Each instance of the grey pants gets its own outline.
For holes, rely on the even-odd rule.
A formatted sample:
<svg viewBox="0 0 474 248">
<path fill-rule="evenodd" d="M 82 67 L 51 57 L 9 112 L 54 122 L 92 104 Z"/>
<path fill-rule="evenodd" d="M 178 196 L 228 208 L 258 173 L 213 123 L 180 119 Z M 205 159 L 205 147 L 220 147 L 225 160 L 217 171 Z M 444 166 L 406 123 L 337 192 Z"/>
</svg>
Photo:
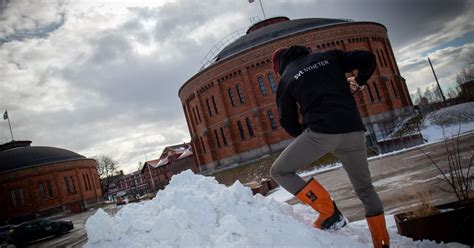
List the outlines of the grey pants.
<svg viewBox="0 0 474 248">
<path fill-rule="evenodd" d="M 367 160 L 365 138 L 363 131 L 338 134 L 326 134 L 314 132 L 307 128 L 303 133 L 296 138 L 280 155 L 273 164 L 270 172 L 273 179 L 278 182 L 281 186 L 294 195 L 304 187 L 306 183 L 301 177 L 296 174 L 297 170 L 313 162 L 325 154 L 331 152 L 340 160 L 354 188 L 356 194 L 363 203 L 367 217 L 378 215 L 383 213 L 383 207 L 380 199 L 373 186 Z"/>
</svg>

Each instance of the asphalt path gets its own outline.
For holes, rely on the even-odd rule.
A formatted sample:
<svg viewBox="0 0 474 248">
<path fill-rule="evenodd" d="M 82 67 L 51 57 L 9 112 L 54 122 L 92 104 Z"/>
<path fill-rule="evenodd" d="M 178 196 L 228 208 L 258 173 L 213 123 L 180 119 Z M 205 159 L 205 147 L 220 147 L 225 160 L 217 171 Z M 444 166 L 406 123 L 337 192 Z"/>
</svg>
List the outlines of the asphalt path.
<svg viewBox="0 0 474 248">
<path fill-rule="evenodd" d="M 419 193 L 430 192 L 430 199 L 433 205 L 443 204 L 457 199 L 454 194 L 446 190 L 446 184 L 440 180 L 440 173 L 427 157 L 424 153 L 431 157 L 436 163 L 443 164 L 447 164 L 446 147 L 444 142 L 439 142 L 378 159 L 369 161 L 369 166 L 375 188 L 383 202 L 386 214 L 396 214 L 416 207 L 420 201 Z M 351 184 L 344 169 L 340 168 L 335 170 L 324 172 L 314 176 L 330 193 L 340 209 L 346 216 L 351 221 L 363 219 L 365 217 L 362 205 L 356 196 Z M 474 133 L 459 137 L 459 151 L 463 162 L 466 164 L 474 153 Z M 295 203 L 297 199 L 293 199 L 288 203 Z M 471 181 L 474 177 L 472 171 L 471 173 Z"/>
</svg>

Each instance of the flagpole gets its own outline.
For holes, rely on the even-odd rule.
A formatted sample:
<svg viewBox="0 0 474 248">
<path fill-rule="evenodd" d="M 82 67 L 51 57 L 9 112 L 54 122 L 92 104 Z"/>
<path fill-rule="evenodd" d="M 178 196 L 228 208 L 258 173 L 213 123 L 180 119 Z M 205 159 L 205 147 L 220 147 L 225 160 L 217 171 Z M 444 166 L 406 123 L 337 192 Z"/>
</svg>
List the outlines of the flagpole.
<svg viewBox="0 0 474 248">
<path fill-rule="evenodd" d="M 9 117 L 8 120 L 11 136 L 12 138 L 12 142 L 14 140 L 11 126 L 10 119 Z"/>
<path fill-rule="evenodd" d="M 11 127 L 10 118 L 8 114 L 8 110 L 6 109 L 3 115 L 3 119 L 5 120 L 6 118 L 8 121 L 9 126 L 12 139 L 12 141 L 14 140 L 13 135 L 12 129 Z"/>
<path fill-rule="evenodd" d="M 264 18 L 265 20 L 266 18 L 266 17 L 262 3 L 262 1 L 260 0 L 259 1 L 262 11 Z"/>
</svg>

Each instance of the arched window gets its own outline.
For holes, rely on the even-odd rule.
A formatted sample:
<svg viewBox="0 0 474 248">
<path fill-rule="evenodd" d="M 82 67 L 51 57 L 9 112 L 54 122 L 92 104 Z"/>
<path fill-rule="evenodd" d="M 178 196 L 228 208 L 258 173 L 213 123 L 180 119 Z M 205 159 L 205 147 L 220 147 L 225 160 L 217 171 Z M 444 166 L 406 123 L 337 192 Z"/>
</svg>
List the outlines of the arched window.
<svg viewBox="0 0 474 248">
<path fill-rule="evenodd" d="M 206 104 L 208 109 L 209 115 L 210 116 L 212 116 L 212 113 L 211 108 L 209 103 L 209 99 L 206 99 Z"/>
<path fill-rule="evenodd" d="M 274 80 L 273 75 L 271 72 L 268 74 L 268 78 L 271 88 L 271 89 L 274 94 L 277 90 L 277 86 Z"/>
<path fill-rule="evenodd" d="M 228 90 L 228 95 L 231 102 L 232 107 L 235 107 L 236 105 L 235 99 L 233 93 L 232 94 L 232 90 L 230 87 Z"/>
<path fill-rule="evenodd" d="M 241 88 L 240 84 L 237 84 L 236 87 L 237 92 L 239 97 L 240 103 L 243 104 L 245 103 L 245 97 L 243 93 L 242 86 Z"/>
<path fill-rule="evenodd" d="M 201 145 L 203 152 L 203 153 L 207 153 L 206 152 L 205 144 L 202 137 L 200 137 Z"/>
<path fill-rule="evenodd" d="M 221 145 L 218 134 L 217 130 L 218 129 L 214 130 L 215 137 L 217 146 L 218 146 L 220 149 Z"/>
<path fill-rule="evenodd" d="M 378 100 L 382 100 L 381 99 L 377 85 L 377 83 L 375 82 L 373 82 L 374 87 L 376 95 Z"/>
<path fill-rule="evenodd" d="M 390 79 L 391 85 L 395 96 L 398 97 L 398 93 L 395 86 L 394 82 Z"/>
<path fill-rule="evenodd" d="M 253 137 L 254 135 L 253 126 L 252 128 L 251 122 L 249 118 L 246 118 L 246 123 L 248 131 L 250 136 Z"/>
<path fill-rule="evenodd" d="M 225 135 L 223 128 L 222 126 L 220 129 L 220 130 L 223 142 L 226 147 L 228 145 Z"/>
<path fill-rule="evenodd" d="M 212 100 L 215 112 L 215 114 L 218 114 L 217 104 L 216 103 L 215 98 L 216 97 L 212 96 Z"/>
<path fill-rule="evenodd" d="M 245 138 L 245 136 L 243 128 L 241 121 L 237 121 L 237 123 L 241 139 L 244 140 Z"/>
<path fill-rule="evenodd" d="M 374 99 L 370 85 L 371 84 L 367 84 L 367 86 L 369 97 L 371 102 L 374 102 Z"/>
<path fill-rule="evenodd" d="M 273 112 L 271 111 L 273 110 L 268 110 L 267 112 L 270 124 L 271 124 L 271 128 L 274 129 L 276 129 L 277 128 L 276 123 Z"/>
<path fill-rule="evenodd" d="M 267 94 L 267 92 L 263 77 L 261 76 L 260 76 L 257 78 L 260 89 L 263 96 L 266 96 Z"/>
</svg>

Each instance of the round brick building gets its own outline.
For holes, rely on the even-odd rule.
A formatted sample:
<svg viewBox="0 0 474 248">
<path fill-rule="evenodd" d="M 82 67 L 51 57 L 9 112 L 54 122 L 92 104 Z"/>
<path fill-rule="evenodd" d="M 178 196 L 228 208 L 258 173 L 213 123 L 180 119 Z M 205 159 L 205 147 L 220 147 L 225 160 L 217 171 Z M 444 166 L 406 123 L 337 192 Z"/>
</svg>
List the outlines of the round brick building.
<svg viewBox="0 0 474 248">
<path fill-rule="evenodd" d="M 198 164 L 203 172 L 240 164 L 260 157 L 269 153 L 280 151 L 292 140 L 280 125 L 275 98 L 279 77 L 272 72 L 271 54 L 278 48 L 294 45 L 303 45 L 309 47 L 314 51 L 321 51 L 334 49 L 347 50 L 357 49 L 371 51 L 377 57 L 377 68 L 367 85 L 365 90 L 355 96 L 362 117 L 367 128 L 368 146 L 375 146 L 384 134 L 390 133 L 398 122 L 413 112 L 412 103 L 405 82 L 398 69 L 388 37 L 386 28 L 382 24 L 371 22 L 358 22 L 349 20 L 314 18 L 290 20 L 285 17 L 274 17 L 255 24 L 248 29 L 245 35 L 239 37 L 225 47 L 206 65 L 180 88 L 179 95 L 192 139 L 193 149 Z"/>
<path fill-rule="evenodd" d="M 0 223 L 15 223 L 41 216 L 62 211 L 80 212 L 89 205 L 97 203 L 102 195 L 95 161 L 68 150 L 52 147 L 30 146 L 31 141 L 13 141 L 0 146 Z"/>
</svg>

